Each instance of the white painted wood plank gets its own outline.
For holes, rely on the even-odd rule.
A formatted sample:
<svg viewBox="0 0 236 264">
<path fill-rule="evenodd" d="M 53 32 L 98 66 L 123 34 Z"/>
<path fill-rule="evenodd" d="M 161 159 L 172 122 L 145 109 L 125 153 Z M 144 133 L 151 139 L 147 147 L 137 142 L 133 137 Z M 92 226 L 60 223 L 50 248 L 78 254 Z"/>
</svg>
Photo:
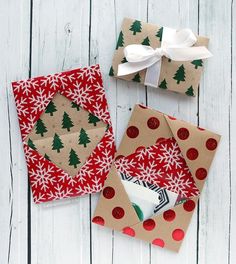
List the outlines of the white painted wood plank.
<svg viewBox="0 0 236 264">
<path fill-rule="evenodd" d="M 11 81 L 21 78 L 27 78 L 28 73 L 29 49 L 29 23 L 30 19 L 29 10 L 29 1 L 22 0 L 17 2 L 9 1 L 0 1 L 0 8 L 1 12 L 0 19 L 0 30 L 1 34 L 0 49 L 1 50 L 0 57 L 1 64 L 0 65 L 0 120 L 1 125 L 0 134 L 0 143 L 1 147 L 0 162 L 1 171 L 0 172 L 0 252 L 0 263 L 4 264 L 9 263 L 27 263 L 27 177 L 21 142 L 16 110 L 11 88 Z"/>
<path fill-rule="evenodd" d="M 210 173 L 208 179 L 200 204 L 200 213 L 199 217 L 200 221 L 199 232 L 199 263 L 213 263 L 217 264 L 224 263 L 228 263 L 229 229 L 230 190 L 229 157 L 229 126 L 231 75 L 231 0 L 224 1 L 224 5 L 222 5 L 222 1 L 218 0 L 214 1 L 204 1 L 200 0 L 200 33 L 209 35 L 211 39 L 210 46 L 214 56 L 207 64 L 203 81 L 205 88 L 201 90 L 200 97 L 200 109 L 199 114 L 200 122 L 200 126 L 214 130 L 222 135 L 222 140 Z"/>
<path fill-rule="evenodd" d="M 85 0 L 78 1 L 70 0 L 66 1 L 60 0 L 55 1 L 51 0 L 47 1 L 34 1 L 33 16 L 32 75 L 36 75 L 47 74 L 69 69 L 76 66 L 86 66 L 88 63 L 89 39 L 89 1 Z M 32 215 L 31 219 L 32 231 L 32 263 L 43 264 L 80 263 L 90 263 L 90 225 L 89 196 L 84 196 L 61 204 L 53 203 L 47 207 L 43 205 L 38 206 L 32 203 Z"/>
<path fill-rule="evenodd" d="M 149 21 L 160 25 L 179 29 L 180 28 L 190 28 L 197 33 L 198 25 L 198 14 L 197 1 L 186 0 L 182 1 L 171 0 L 165 1 L 159 1 L 149 0 Z M 183 95 L 161 90 L 162 89 L 148 87 L 148 105 L 165 113 L 176 116 L 178 118 L 197 124 L 197 111 L 198 97 L 194 98 Z M 174 253 L 152 246 L 152 263 L 156 263 L 157 261 L 164 262 L 167 260 L 176 263 L 196 263 L 197 253 L 197 212 L 195 212 L 189 228 L 178 256 Z"/>
</svg>

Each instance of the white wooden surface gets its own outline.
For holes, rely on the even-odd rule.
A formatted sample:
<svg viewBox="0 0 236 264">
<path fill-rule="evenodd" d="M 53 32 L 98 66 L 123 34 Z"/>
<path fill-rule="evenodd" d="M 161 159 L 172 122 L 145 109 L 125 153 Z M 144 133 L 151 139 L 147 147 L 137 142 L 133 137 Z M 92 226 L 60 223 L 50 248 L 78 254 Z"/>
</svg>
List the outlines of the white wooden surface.
<svg viewBox="0 0 236 264">
<path fill-rule="evenodd" d="M 152 264 L 161 263 L 232 264 L 236 263 L 236 161 L 236 93 L 234 89 L 236 85 L 236 2 L 231 0 L 75 0 L 0 0 L 0 165 L 0 264 L 81 264 Z M 10 83 L 14 80 L 65 70 L 78 66 L 83 66 L 100 62 L 102 70 L 113 123 L 116 133 L 117 144 L 121 140 L 133 106 L 136 102 L 140 102 L 170 114 L 215 131 L 223 135 L 222 141 L 198 207 L 181 250 L 178 255 L 98 226 L 89 224 L 99 195 L 89 196 L 50 206 L 36 206 L 32 202 L 19 132 L 16 113 Z M 116 81 L 107 77 L 117 36 L 122 20 L 125 16 L 177 28 L 189 27 L 198 33 L 211 37 L 210 48 L 215 56 L 207 62 L 202 80 L 199 98 L 187 98 L 176 94 L 121 81 Z"/>
</svg>

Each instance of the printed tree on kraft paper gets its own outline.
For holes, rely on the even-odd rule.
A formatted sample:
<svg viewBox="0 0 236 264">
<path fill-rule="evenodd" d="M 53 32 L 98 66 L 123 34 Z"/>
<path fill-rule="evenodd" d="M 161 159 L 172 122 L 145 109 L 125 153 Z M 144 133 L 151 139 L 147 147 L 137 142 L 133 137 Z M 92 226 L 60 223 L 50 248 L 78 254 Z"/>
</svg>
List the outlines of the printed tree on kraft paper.
<svg viewBox="0 0 236 264">
<path fill-rule="evenodd" d="M 114 70 L 112 66 L 111 67 L 109 72 L 109 76 L 114 76 Z"/>
<path fill-rule="evenodd" d="M 79 159 L 77 154 L 76 153 L 72 148 L 69 155 L 69 164 L 70 166 L 74 166 L 74 168 L 77 168 L 77 165 L 81 163 L 80 159 Z"/>
<path fill-rule="evenodd" d="M 190 96 L 194 96 L 194 91 L 192 86 L 191 85 L 185 93 L 186 95 Z"/>
<path fill-rule="evenodd" d="M 77 109 L 75 110 L 80 111 L 80 106 L 73 102 L 71 103 L 71 107 Z"/>
<path fill-rule="evenodd" d="M 49 161 L 51 161 L 49 156 L 45 153 L 44 158 L 48 160 Z"/>
<path fill-rule="evenodd" d="M 203 66 L 203 62 L 200 58 L 199 60 L 194 60 L 190 63 L 193 64 L 195 67 L 195 69 L 198 69 L 198 67 L 202 67 Z"/>
<path fill-rule="evenodd" d="M 95 125 L 94 126 L 98 125 L 96 123 L 100 121 L 100 119 L 92 114 L 90 113 L 89 112 L 88 123 Z"/>
<path fill-rule="evenodd" d="M 44 132 L 45 133 L 48 131 L 45 125 L 41 119 L 39 118 L 36 123 L 36 129 L 35 127 L 36 133 L 36 134 L 40 134 L 42 138 L 44 136 Z"/>
<path fill-rule="evenodd" d="M 123 47 L 124 45 L 124 36 L 122 30 L 119 35 L 117 43 L 116 50 L 120 47 Z"/>
<path fill-rule="evenodd" d="M 87 147 L 87 144 L 91 142 L 89 137 L 86 132 L 83 128 L 81 128 L 79 138 L 79 144 L 85 146 L 83 147 Z"/>
<path fill-rule="evenodd" d="M 145 38 L 141 44 L 143 45 L 150 46 L 150 41 L 148 37 L 146 38 Z"/>
<path fill-rule="evenodd" d="M 159 88 L 163 89 L 167 89 L 167 83 L 165 78 L 161 83 L 160 82 Z"/>
<path fill-rule="evenodd" d="M 64 148 L 64 146 L 59 136 L 55 133 L 53 140 L 52 146 L 52 150 L 57 150 L 57 153 L 60 153 L 60 149 Z"/>
<path fill-rule="evenodd" d="M 181 81 L 184 82 L 185 80 L 185 69 L 183 63 L 176 72 L 174 77 L 172 78 L 175 79 L 177 82 L 178 85 Z"/>
<path fill-rule="evenodd" d="M 137 32 L 141 32 L 142 30 L 142 26 L 140 21 L 136 20 L 135 20 L 133 24 L 131 26 L 129 30 L 133 32 L 133 35 L 136 35 Z"/>
<path fill-rule="evenodd" d="M 51 117 L 52 115 L 53 117 L 53 113 L 57 111 L 55 104 L 51 101 L 48 105 L 45 111 L 45 113 L 49 113 Z"/>
<path fill-rule="evenodd" d="M 141 83 L 139 82 L 141 82 L 141 78 L 139 74 L 140 73 L 137 73 L 132 80 L 132 81 L 137 82 Z"/>
<path fill-rule="evenodd" d="M 62 123 L 62 128 L 67 129 L 67 131 L 70 131 L 70 128 L 74 126 L 74 125 L 71 119 L 67 113 L 65 112 L 64 111 Z"/>
<path fill-rule="evenodd" d="M 37 150 L 36 147 L 31 139 L 29 138 L 27 143 L 30 148 L 34 150 Z"/>
<path fill-rule="evenodd" d="M 161 27 L 158 31 L 156 35 L 156 37 L 158 37 L 161 43 L 162 39 L 163 31 L 163 27 Z"/>
</svg>

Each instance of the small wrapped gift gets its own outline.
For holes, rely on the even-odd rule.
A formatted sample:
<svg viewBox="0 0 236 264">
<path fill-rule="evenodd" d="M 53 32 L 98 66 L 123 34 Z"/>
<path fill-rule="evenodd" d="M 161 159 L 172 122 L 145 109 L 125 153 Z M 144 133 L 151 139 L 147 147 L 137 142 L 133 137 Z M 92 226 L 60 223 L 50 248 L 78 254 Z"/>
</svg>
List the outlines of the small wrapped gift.
<svg viewBox="0 0 236 264">
<path fill-rule="evenodd" d="M 207 50 L 208 38 L 194 35 L 190 29 L 177 30 L 146 23 L 136 20 L 126 18 L 123 22 L 121 31 L 118 40 L 109 75 L 118 78 L 130 81 L 138 82 L 148 86 L 157 87 L 162 89 L 166 89 L 191 96 L 195 96 L 197 93 L 203 66 L 203 60 L 213 55 Z"/>
<path fill-rule="evenodd" d="M 217 149 L 220 139 L 219 135 L 186 122 L 168 116 L 162 113 L 145 107 L 141 105 L 136 105 L 121 143 L 111 170 L 105 183 L 104 188 L 93 217 L 94 223 L 106 226 L 122 232 L 127 235 L 141 239 L 158 246 L 167 248 L 174 251 L 178 251 L 184 238 L 192 216 L 202 190 Z"/>
<path fill-rule="evenodd" d="M 39 203 L 98 192 L 102 189 L 105 179 L 110 169 L 115 152 L 114 140 L 110 117 L 101 75 L 99 65 L 77 69 L 52 75 L 38 77 L 27 80 L 18 81 L 12 83 L 26 160 L 30 182 L 35 203 Z"/>
</svg>

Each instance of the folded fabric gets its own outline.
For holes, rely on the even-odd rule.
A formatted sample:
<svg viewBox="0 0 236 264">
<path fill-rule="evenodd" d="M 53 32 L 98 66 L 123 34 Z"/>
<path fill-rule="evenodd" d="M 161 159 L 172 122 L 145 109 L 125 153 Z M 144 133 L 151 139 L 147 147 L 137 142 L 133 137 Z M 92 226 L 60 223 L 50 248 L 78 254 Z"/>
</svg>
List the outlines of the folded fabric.
<svg viewBox="0 0 236 264">
<path fill-rule="evenodd" d="M 77 69 L 51 75 L 38 77 L 27 80 L 18 81 L 12 83 L 26 160 L 30 182 L 35 203 L 45 202 L 92 193 L 99 192 L 102 188 L 105 179 L 109 171 L 115 152 L 114 139 L 109 112 L 102 81 L 99 65 Z"/>
<path fill-rule="evenodd" d="M 203 67 L 203 60 L 213 55 L 207 50 L 208 38 L 195 35 L 190 29 L 186 29 L 178 30 L 151 24 L 127 18 L 125 18 L 123 22 L 117 43 L 110 72 L 110 76 L 130 81 L 141 83 L 150 86 L 182 93 L 193 97 L 197 94 Z"/>
<path fill-rule="evenodd" d="M 193 213 L 206 179 L 221 137 L 217 134 L 188 123 L 169 116 L 141 105 L 136 105 L 134 109 L 125 134 L 124 135 L 113 165 L 105 183 L 104 188 L 93 217 L 93 222 L 102 225 L 109 227 L 122 232 L 128 235 L 141 239 L 158 246 L 167 248 L 174 251 L 178 251 L 182 243 Z M 136 208 L 132 204 L 132 198 L 123 184 L 124 179 L 132 181 L 139 180 L 166 190 L 176 194 L 175 202 L 172 207 L 167 210 L 155 213 L 147 219 L 141 220 Z M 142 198 L 141 191 L 139 198 Z"/>
</svg>

